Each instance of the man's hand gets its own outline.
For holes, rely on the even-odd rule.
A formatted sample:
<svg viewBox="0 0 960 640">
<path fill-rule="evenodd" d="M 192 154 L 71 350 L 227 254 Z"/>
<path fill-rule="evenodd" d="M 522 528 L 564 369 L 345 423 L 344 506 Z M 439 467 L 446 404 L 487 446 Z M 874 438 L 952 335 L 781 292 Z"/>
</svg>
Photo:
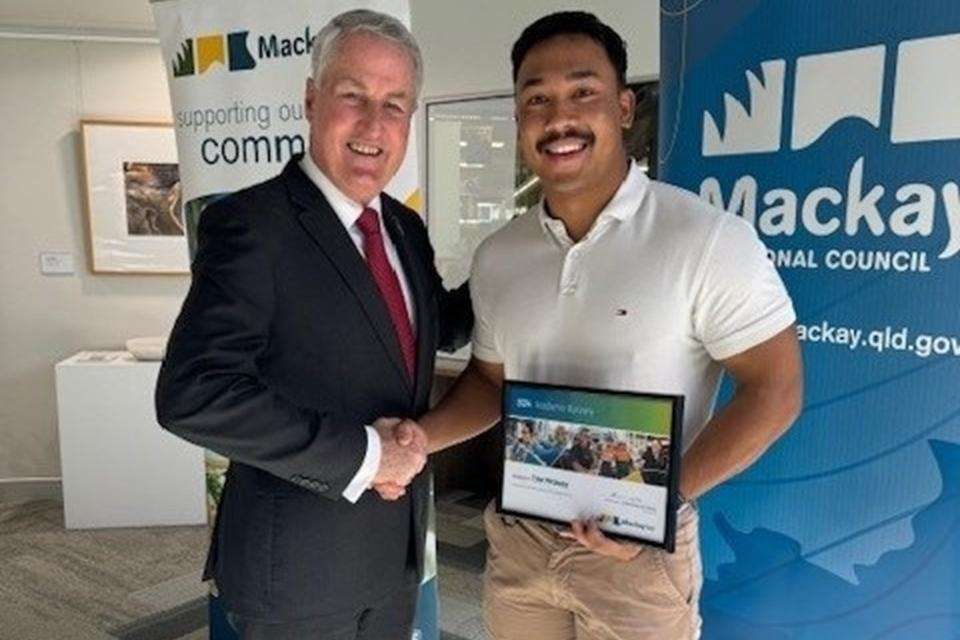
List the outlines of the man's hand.
<svg viewBox="0 0 960 640">
<path fill-rule="evenodd" d="M 641 547 L 635 544 L 617 542 L 605 536 L 600 530 L 596 520 L 589 520 L 574 520 L 571 524 L 571 532 L 561 532 L 561 536 L 570 539 L 574 539 L 588 549 L 598 554 L 615 558 L 626 563 L 635 558 L 640 551 Z"/>
<path fill-rule="evenodd" d="M 392 418 L 381 418 L 375 422 L 373 426 L 381 437 L 381 464 L 372 484 L 384 500 L 397 500 L 405 494 L 405 488 L 426 464 L 427 436 L 415 421 Z"/>
<path fill-rule="evenodd" d="M 398 422 L 393 425 L 393 432 L 396 442 L 401 446 L 414 446 L 420 448 L 426 452 L 428 447 L 428 436 L 421 426 L 415 421 L 407 419 Z"/>
</svg>

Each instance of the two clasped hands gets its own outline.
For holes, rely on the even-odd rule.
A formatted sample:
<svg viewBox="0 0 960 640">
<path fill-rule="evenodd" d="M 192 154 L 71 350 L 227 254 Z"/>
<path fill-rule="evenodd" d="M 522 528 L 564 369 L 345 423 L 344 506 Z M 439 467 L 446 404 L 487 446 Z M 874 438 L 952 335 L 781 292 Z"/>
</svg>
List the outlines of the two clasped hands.
<svg viewBox="0 0 960 640">
<path fill-rule="evenodd" d="M 390 418 L 380 418 L 372 425 L 381 438 L 381 460 L 379 469 L 371 487 L 385 500 L 396 500 L 405 495 L 406 488 L 424 468 L 429 451 L 427 434 L 418 423 L 410 419 Z M 632 560 L 642 550 L 639 545 L 615 541 L 603 535 L 596 520 L 573 520 L 570 530 L 562 532 L 562 536 L 576 541 L 585 547 L 599 554 L 616 558 L 624 562 Z"/>
<path fill-rule="evenodd" d="M 381 443 L 381 457 L 379 469 L 373 481 L 373 487 L 384 500 L 397 500 L 405 494 L 406 488 L 423 469 L 426 463 L 428 452 L 428 439 L 424 430 L 414 420 L 395 418 L 380 418 L 372 425 L 379 435 Z"/>
</svg>

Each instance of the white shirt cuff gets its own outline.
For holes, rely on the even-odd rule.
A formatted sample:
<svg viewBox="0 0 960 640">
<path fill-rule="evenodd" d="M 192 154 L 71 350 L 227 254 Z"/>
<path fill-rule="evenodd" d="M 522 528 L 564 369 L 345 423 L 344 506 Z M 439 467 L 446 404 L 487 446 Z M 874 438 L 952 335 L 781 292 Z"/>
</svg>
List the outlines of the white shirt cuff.
<svg viewBox="0 0 960 640">
<path fill-rule="evenodd" d="M 381 457 L 381 446 L 380 437 L 376 430 L 366 425 L 367 441 L 367 446 L 364 458 L 357 472 L 342 494 L 345 499 L 352 503 L 356 503 L 362 495 L 372 484 L 379 469 Z"/>
</svg>

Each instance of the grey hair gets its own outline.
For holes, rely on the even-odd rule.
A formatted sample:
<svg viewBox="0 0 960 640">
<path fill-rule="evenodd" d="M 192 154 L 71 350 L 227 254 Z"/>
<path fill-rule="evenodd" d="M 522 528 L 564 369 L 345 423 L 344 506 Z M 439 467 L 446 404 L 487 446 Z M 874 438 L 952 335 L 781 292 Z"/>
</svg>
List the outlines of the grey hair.
<svg viewBox="0 0 960 640">
<path fill-rule="evenodd" d="M 368 32 L 398 44 L 408 53 L 414 68 L 415 84 L 415 100 L 422 86 L 423 66 L 421 53 L 418 44 L 411 33 L 404 24 L 392 16 L 367 9 L 358 9 L 344 12 L 334 17 L 314 36 L 311 45 L 312 78 L 315 84 L 319 86 L 322 75 L 334 57 L 338 47 L 345 37 L 356 32 Z"/>
</svg>

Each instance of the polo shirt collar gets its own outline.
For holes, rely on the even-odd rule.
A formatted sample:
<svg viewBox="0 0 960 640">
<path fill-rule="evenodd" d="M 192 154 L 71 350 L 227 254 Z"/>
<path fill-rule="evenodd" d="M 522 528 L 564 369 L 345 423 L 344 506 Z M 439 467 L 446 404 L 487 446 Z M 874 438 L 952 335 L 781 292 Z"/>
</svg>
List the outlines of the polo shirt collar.
<svg viewBox="0 0 960 640">
<path fill-rule="evenodd" d="M 649 184 L 649 180 L 645 174 L 639 167 L 635 160 L 631 159 L 629 165 L 627 174 L 615 194 L 599 214 L 595 222 L 594 226 L 604 219 L 609 218 L 624 221 L 634 216 L 639 209 Z M 541 198 L 538 214 L 541 224 L 544 228 L 553 232 L 559 223 L 562 227 L 562 221 L 553 218 L 548 214 L 545 199 Z"/>
<path fill-rule="evenodd" d="M 631 159 L 626 177 L 613 197 L 599 216 L 609 216 L 621 221 L 625 221 L 635 215 L 639 209 L 649 183 L 649 179 L 639 167 L 635 160 Z"/>
</svg>

